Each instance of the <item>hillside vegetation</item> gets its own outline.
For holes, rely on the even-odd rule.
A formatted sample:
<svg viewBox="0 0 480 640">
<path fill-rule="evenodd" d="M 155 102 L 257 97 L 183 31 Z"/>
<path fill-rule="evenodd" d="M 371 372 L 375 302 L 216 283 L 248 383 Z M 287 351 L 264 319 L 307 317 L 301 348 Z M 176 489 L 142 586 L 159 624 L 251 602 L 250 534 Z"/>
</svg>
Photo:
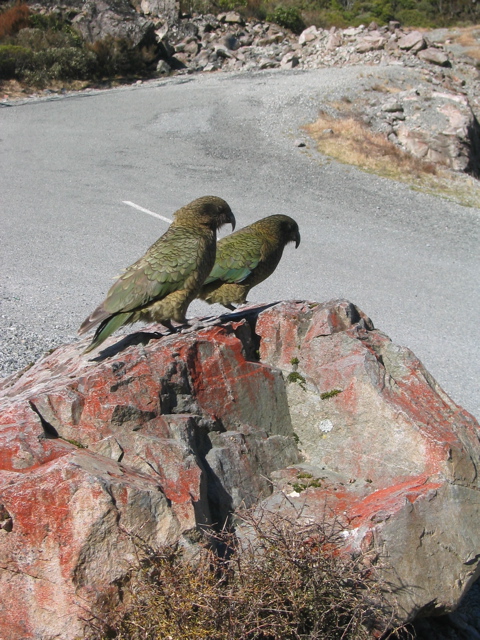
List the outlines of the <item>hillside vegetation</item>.
<svg viewBox="0 0 480 640">
<path fill-rule="evenodd" d="M 12 5 L 3 5 L 0 15 L 0 81 L 17 80 L 29 86 L 42 88 L 46 86 L 67 85 L 80 81 L 96 81 L 106 78 L 119 77 L 146 77 L 150 75 L 149 62 L 154 58 L 148 47 L 132 47 L 128 41 L 109 37 L 91 44 L 84 41 L 80 34 L 76 31 L 68 17 L 59 11 L 53 11 L 47 14 L 34 13 L 26 4 L 17 3 Z"/>
<path fill-rule="evenodd" d="M 154 77 L 158 56 L 154 44 L 132 47 L 127 40 L 108 38 L 91 44 L 84 41 L 72 24 L 70 14 L 56 10 L 49 13 L 35 13 L 26 3 L 0 3 L 0 81 L 17 81 L 27 86 L 43 88 L 68 85 L 75 88 L 75 83 L 98 81 L 115 78 Z M 469 0 L 214 0 L 182 0 L 181 12 L 217 13 L 223 10 L 237 10 L 245 17 L 271 21 L 298 33 L 311 24 L 320 27 L 344 27 L 374 21 L 381 25 L 397 19 L 403 26 L 431 27 L 474 24 L 480 22 L 480 3 Z"/>
<path fill-rule="evenodd" d="M 245 15 L 269 19 L 293 30 L 313 24 L 319 27 L 327 28 L 332 26 L 341 27 L 356 26 L 374 21 L 381 26 L 392 20 L 397 20 L 404 26 L 424 27 L 429 28 L 472 24 L 480 22 L 480 3 L 470 0 L 218 0 L 217 6 L 224 9 L 236 9 Z M 189 10 L 197 8 L 206 8 L 216 5 L 208 0 L 190 0 Z"/>
</svg>

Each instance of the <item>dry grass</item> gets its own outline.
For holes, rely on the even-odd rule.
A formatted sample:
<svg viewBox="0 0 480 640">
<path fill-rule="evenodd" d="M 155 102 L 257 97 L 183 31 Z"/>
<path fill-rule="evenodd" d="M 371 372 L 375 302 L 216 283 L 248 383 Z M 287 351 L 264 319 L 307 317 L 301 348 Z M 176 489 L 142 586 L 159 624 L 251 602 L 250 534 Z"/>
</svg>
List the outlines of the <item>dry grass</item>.
<svg viewBox="0 0 480 640">
<path fill-rule="evenodd" d="M 437 173 L 435 167 L 403 152 L 383 135 L 372 131 L 360 120 L 350 115 L 340 118 L 335 118 L 325 113 L 321 113 L 319 119 L 313 124 L 306 127 L 308 133 L 317 141 L 320 151 L 326 155 L 334 157 L 344 163 L 354 165 L 376 173 L 397 179 L 406 172 L 412 174 L 417 178 L 426 173 L 433 174 Z"/>
<path fill-rule="evenodd" d="M 375 91 L 381 93 L 385 93 L 394 94 L 400 92 L 400 88 L 397 87 L 393 85 L 388 85 L 376 83 L 377 84 L 373 84 L 370 88 L 371 91 Z"/>
<path fill-rule="evenodd" d="M 39 88 L 16 80 L 6 80 L 0 79 L 0 100 L 21 100 L 33 95 L 38 94 Z M 53 80 L 48 83 L 49 92 L 61 92 L 62 90 L 73 91 L 82 91 L 93 84 L 84 80 L 62 81 Z"/>
<path fill-rule="evenodd" d="M 465 28 L 457 38 L 458 43 L 466 48 L 466 53 L 475 60 L 480 61 L 480 29 L 477 27 L 473 27 L 469 28 Z"/>
<path fill-rule="evenodd" d="M 155 552 L 141 545 L 141 569 L 133 570 L 126 594 L 128 601 L 120 615 L 93 631 L 89 639 L 144 640 L 355 640 L 389 637 L 394 611 L 384 595 L 390 590 L 378 577 L 375 567 L 376 554 L 365 554 L 354 558 L 338 554 L 342 542 L 339 526 L 302 523 L 301 518 L 263 512 L 259 515 L 250 511 L 242 516 L 242 528 L 247 532 L 241 539 L 226 531 L 209 536 L 209 542 L 194 560 L 186 558 L 179 547 L 171 547 Z"/>
<path fill-rule="evenodd" d="M 343 163 L 356 166 L 363 170 L 406 183 L 417 189 L 447 198 L 464 205 L 480 207 L 480 183 L 469 176 L 454 173 L 419 159 L 401 150 L 384 135 L 373 131 L 347 108 L 343 110 L 343 117 L 334 117 L 322 111 L 316 122 L 304 128 L 316 142 L 320 152 Z"/>
</svg>

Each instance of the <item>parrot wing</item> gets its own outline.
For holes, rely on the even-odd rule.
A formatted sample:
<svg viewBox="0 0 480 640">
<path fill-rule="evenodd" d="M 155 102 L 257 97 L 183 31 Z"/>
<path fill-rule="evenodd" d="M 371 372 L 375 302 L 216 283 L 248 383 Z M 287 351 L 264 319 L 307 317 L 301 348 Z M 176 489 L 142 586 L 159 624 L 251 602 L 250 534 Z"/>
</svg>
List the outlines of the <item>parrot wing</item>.
<svg viewBox="0 0 480 640">
<path fill-rule="evenodd" d="M 186 281 L 198 267 L 198 260 L 199 246 L 198 239 L 195 235 L 186 233 L 184 229 L 178 229 L 167 233 L 158 240 L 147 252 L 144 256 L 126 270 L 108 292 L 106 299 L 103 305 L 105 310 L 111 314 L 133 310 L 146 305 L 153 301 L 161 299 L 173 292 L 183 288 Z"/>
<path fill-rule="evenodd" d="M 82 324 L 79 330 L 80 335 L 86 332 L 91 328 L 113 315 L 128 312 L 145 306 L 153 301 L 162 299 L 169 294 L 182 288 L 187 280 L 198 267 L 200 249 L 198 236 L 183 228 L 179 229 L 170 228 L 167 232 L 148 249 L 145 255 L 132 265 L 128 267 L 110 289 L 105 299 Z"/>
<path fill-rule="evenodd" d="M 262 257 L 262 251 L 263 243 L 261 238 L 257 236 L 250 229 L 243 229 L 220 240 L 217 245 L 217 255 L 215 264 L 210 274 L 203 284 L 208 284 L 217 280 L 229 283 L 239 283 L 246 279 L 258 265 Z"/>
</svg>

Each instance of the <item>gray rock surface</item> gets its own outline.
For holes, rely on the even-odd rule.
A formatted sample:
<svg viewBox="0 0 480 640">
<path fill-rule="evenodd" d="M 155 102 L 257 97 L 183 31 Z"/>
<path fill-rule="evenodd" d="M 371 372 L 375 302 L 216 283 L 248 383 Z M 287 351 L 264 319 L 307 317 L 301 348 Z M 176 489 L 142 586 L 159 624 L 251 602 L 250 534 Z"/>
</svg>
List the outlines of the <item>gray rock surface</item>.
<svg viewBox="0 0 480 640">
<path fill-rule="evenodd" d="M 107 0 L 98 0 L 85 3 L 82 11 L 73 20 L 73 25 L 81 34 L 86 41 L 92 43 L 109 37 L 128 40 L 132 46 L 137 46 L 149 36 L 153 37 L 154 25 L 148 18 L 138 14 L 127 0 L 116 2 L 114 10 Z"/>
<path fill-rule="evenodd" d="M 324 303 L 293 301 L 247 307 L 205 327 L 182 334 L 160 335 L 156 324 L 125 337 L 114 335 L 104 343 L 104 350 L 85 356 L 82 352 L 89 340 L 61 347 L 23 373 L 0 383 L 0 586 L 2 635 L 8 640 L 73 640 L 82 636 L 86 611 L 96 614 L 100 602 L 118 603 L 126 574 L 136 563 L 134 539 L 137 535 L 153 549 L 176 542 L 187 548 L 194 544 L 203 525 L 221 527 L 233 509 L 259 505 L 269 511 L 296 512 L 300 520 L 341 523 L 344 543 L 340 552 L 367 553 L 383 558 L 379 570 L 391 585 L 398 623 L 423 615 L 451 613 L 480 571 L 478 514 L 480 502 L 476 469 L 480 463 L 479 424 L 443 391 L 410 350 L 392 343 L 359 308 L 343 299 Z"/>
</svg>

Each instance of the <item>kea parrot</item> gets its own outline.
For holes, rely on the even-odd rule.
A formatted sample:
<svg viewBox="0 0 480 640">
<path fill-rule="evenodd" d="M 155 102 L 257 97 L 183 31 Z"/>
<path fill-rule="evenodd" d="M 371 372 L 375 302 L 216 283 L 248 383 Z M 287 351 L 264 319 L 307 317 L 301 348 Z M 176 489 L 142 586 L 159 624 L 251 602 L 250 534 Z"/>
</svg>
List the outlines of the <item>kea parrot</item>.
<svg viewBox="0 0 480 640">
<path fill-rule="evenodd" d="M 215 263 L 216 249 L 216 230 L 229 222 L 235 229 L 235 218 L 227 202 L 216 196 L 204 196 L 193 201 L 175 212 L 171 226 L 146 252 L 144 256 L 127 268 L 109 290 L 105 299 L 82 324 L 79 330 L 80 335 L 99 324 L 93 339 L 84 354 L 99 346 L 110 335 L 121 326 L 139 321 L 152 321 L 161 323 L 173 330 L 170 320 L 180 323 L 186 323 L 185 316 L 188 306 L 196 296 Z"/>
<path fill-rule="evenodd" d="M 218 303 L 231 310 L 235 309 L 234 304 L 244 304 L 250 289 L 269 277 L 274 271 L 280 261 L 285 245 L 294 241 L 297 248 L 300 243 L 300 235 L 298 225 L 291 217 L 277 214 L 266 217 L 223 238 L 217 244 L 216 262 L 210 274 L 205 281 L 198 296 L 209 304 Z"/>
</svg>

